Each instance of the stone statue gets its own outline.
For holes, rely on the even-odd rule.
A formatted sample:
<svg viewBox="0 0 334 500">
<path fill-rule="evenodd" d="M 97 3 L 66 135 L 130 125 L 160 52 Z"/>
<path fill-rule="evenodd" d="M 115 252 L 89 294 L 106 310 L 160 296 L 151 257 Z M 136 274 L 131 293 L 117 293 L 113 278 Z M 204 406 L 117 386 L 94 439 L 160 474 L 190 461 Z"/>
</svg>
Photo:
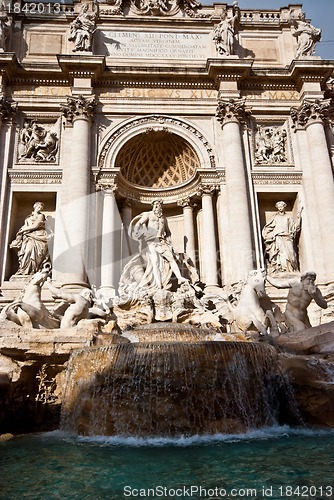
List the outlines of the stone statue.
<svg viewBox="0 0 334 500">
<path fill-rule="evenodd" d="M 19 144 L 19 160 L 23 160 L 32 159 L 36 161 L 55 162 L 58 149 L 58 138 L 56 132 L 49 130 L 48 131 L 43 127 L 34 122 L 26 121 L 20 133 Z"/>
<path fill-rule="evenodd" d="M 170 238 L 171 234 L 168 225 L 167 220 L 163 215 L 161 200 L 155 200 L 152 204 L 152 210 L 139 215 L 132 220 L 129 226 L 129 234 L 131 238 L 139 242 L 139 254 L 135 255 L 125 267 L 122 274 L 120 282 L 120 294 L 134 293 L 137 290 L 145 290 L 150 293 L 163 288 L 168 289 L 171 285 L 171 277 L 174 274 L 179 284 L 189 280 L 181 275 L 179 256 L 173 247 Z"/>
<path fill-rule="evenodd" d="M 47 285 L 53 297 L 62 299 L 65 302 L 53 312 L 56 314 L 62 310 L 63 313 L 60 324 L 60 328 L 69 328 L 75 326 L 81 319 L 88 319 L 91 306 L 94 294 L 92 290 L 85 288 L 79 293 L 70 293 L 55 287 L 48 281 Z"/>
<path fill-rule="evenodd" d="M 319 307 L 326 309 L 327 307 L 327 303 L 318 287 L 315 284 L 316 276 L 315 272 L 310 271 L 300 275 L 300 280 L 296 279 L 278 279 L 267 275 L 267 281 L 277 288 L 290 288 L 287 298 L 287 303 L 284 315 L 284 321 L 289 332 L 296 332 L 307 328 L 311 328 L 311 324 L 307 313 L 307 309 L 313 298 Z"/>
<path fill-rule="evenodd" d="M 5 50 L 5 43 L 8 36 L 9 30 L 9 19 L 5 10 L 5 6 L 2 2 L 0 5 L 0 52 L 6 51 Z"/>
<path fill-rule="evenodd" d="M 31 275 L 41 270 L 48 263 L 51 267 L 48 246 L 48 242 L 47 233 L 45 227 L 46 218 L 41 211 L 45 208 L 43 202 L 36 202 L 33 206 L 33 210 L 31 214 L 26 217 L 24 224 L 19 230 L 16 235 L 16 239 L 11 242 L 10 247 L 14 249 L 18 252 L 19 268 L 15 275 Z"/>
<path fill-rule="evenodd" d="M 227 56 L 234 54 L 234 50 L 233 46 L 234 42 L 234 37 L 237 32 L 237 28 L 240 18 L 240 10 L 236 1 L 233 6 L 233 16 L 230 18 L 227 17 L 227 12 L 225 11 L 222 15 L 221 20 L 217 27 L 214 30 L 213 35 L 213 39 L 216 44 L 216 48 L 220 55 Z"/>
<path fill-rule="evenodd" d="M 305 20 L 305 13 L 301 12 L 298 18 L 295 22 L 294 30 L 291 34 L 297 38 L 297 47 L 295 57 L 297 59 L 314 55 L 316 43 L 321 40 L 321 30 L 316 28 L 310 24 L 310 21 Z"/>
<path fill-rule="evenodd" d="M 97 20 L 99 16 L 99 10 L 98 3 L 94 1 L 95 2 L 84 3 L 81 8 L 79 13 L 75 20 L 70 24 L 70 36 L 68 39 L 69 41 L 73 41 L 75 46 L 73 51 L 92 51 L 93 36 L 96 30 L 96 26 Z M 89 5 L 93 6 L 92 7 L 92 11 L 89 10 Z"/>
<path fill-rule="evenodd" d="M 262 234 L 265 245 L 265 253 L 267 254 L 269 262 L 268 270 L 273 273 L 290 272 L 294 272 L 298 271 L 298 261 L 295 246 L 296 236 L 300 230 L 301 220 L 301 211 L 298 211 L 296 221 L 286 214 L 285 210 L 287 205 L 284 201 L 278 201 L 275 206 L 278 211 L 275 216 L 263 227 Z"/>
<path fill-rule="evenodd" d="M 23 294 L 23 297 L 15 300 L 4 308 L 0 315 L 0 319 L 7 319 L 21 326 L 29 328 L 52 328 L 59 328 L 59 320 L 55 318 L 42 302 L 41 297 L 41 290 L 50 272 L 50 266 L 45 266 L 44 270 L 35 273 L 27 284 Z"/>
</svg>

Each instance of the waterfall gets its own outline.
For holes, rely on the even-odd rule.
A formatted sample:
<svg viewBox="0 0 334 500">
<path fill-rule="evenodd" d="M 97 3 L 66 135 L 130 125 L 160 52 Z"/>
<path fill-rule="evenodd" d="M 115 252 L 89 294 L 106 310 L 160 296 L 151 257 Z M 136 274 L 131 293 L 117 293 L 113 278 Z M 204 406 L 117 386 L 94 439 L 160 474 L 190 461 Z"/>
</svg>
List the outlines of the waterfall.
<svg viewBox="0 0 334 500">
<path fill-rule="evenodd" d="M 85 435 L 168 436 L 243 432 L 249 429 L 275 424 L 278 413 L 276 394 L 281 382 L 278 375 L 277 354 L 271 345 L 246 342 L 227 342 L 189 341 L 185 342 L 145 342 L 84 349 L 73 353 L 68 365 L 66 387 L 64 391 L 62 409 L 62 429 Z"/>
</svg>

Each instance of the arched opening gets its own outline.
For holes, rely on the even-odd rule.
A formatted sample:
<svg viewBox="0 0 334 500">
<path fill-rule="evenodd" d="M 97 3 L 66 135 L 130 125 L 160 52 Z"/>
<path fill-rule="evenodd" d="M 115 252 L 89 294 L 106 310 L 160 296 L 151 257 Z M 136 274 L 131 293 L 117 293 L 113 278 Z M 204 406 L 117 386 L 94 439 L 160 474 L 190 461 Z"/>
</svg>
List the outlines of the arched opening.
<svg viewBox="0 0 334 500">
<path fill-rule="evenodd" d="M 125 180 L 134 185 L 157 189 L 169 188 L 188 181 L 195 175 L 196 171 L 200 166 L 200 162 L 198 157 L 191 145 L 183 138 L 166 130 L 149 130 L 144 133 L 137 135 L 128 141 L 119 152 L 116 159 L 115 164 L 120 170 L 120 173 Z"/>
</svg>

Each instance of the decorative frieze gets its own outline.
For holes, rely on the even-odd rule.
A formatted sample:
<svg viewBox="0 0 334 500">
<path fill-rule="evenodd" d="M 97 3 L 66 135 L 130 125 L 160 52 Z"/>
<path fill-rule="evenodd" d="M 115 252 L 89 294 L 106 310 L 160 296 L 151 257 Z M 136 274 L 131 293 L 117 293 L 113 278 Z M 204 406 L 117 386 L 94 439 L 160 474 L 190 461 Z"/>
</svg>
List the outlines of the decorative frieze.
<svg viewBox="0 0 334 500">
<path fill-rule="evenodd" d="M 71 125 L 77 119 L 84 119 L 92 121 L 94 116 L 95 107 L 96 107 L 95 97 L 85 97 L 81 95 L 77 97 L 67 97 L 67 103 L 59 107 L 66 120 L 67 125 Z"/>
<path fill-rule="evenodd" d="M 231 99 L 228 101 L 220 100 L 217 107 L 216 116 L 218 120 L 222 125 L 222 126 L 229 122 L 237 122 L 242 124 L 246 123 L 247 118 L 251 115 L 251 110 L 248 108 L 246 108 L 246 104 L 244 99 Z"/>
<path fill-rule="evenodd" d="M 51 172 L 29 171 L 31 172 L 23 171 L 17 171 L 9 170 L 8 174 L 12 184 L 28 184 L 32 185 L 37 184 L 61 184 L 62 180 L 62 172 Z"/>
</svg>

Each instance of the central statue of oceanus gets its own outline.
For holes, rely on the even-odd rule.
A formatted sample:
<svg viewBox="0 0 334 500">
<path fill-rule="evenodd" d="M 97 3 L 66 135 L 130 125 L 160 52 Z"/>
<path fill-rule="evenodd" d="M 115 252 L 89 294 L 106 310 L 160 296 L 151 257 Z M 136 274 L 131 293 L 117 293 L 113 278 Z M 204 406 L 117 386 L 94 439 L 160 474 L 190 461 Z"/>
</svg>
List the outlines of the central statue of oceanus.
<svg viewBox="0 0 334 500">
<path fill-rule="evenodd" d="M 188 281 L 195 282 L 199 280 L 197 272 L 189 258 L 184 254 L 180 254 L 175 251 L 171 241 L 171 234 L 167 220 L 163 215 L 162 204 L 162 200 L 155 200 L 152 204 L 152 211 L 144 212 L 134 218 L 129 225 L 129 236 L 133 239 L 139 242 L 139 251 L 129 262 L 124 269 L 120 281 L 120 286 L 119 291 L 120 295 L 147 294 L 151 294 L 158 290 L 171 288 L 173 279 L 180 284 Z"/>
</svg>

